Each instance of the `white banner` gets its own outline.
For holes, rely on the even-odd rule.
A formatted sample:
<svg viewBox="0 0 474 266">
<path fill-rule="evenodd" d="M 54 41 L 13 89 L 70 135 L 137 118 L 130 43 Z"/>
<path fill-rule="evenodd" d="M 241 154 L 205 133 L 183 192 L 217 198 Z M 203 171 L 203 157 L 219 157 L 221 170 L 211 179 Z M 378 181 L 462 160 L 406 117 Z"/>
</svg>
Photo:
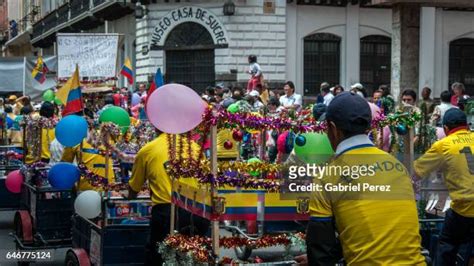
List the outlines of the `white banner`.
<svg viewBox="0 0 474 266">
<path fill-rule="evenodd" d="M 71 76 L 75 69 L 75 65 L 78 64 L 80 71 L 80 77 L 99 77 L 108 78 L 116 76 L 116 69 L 119 35 L 115 34 L 58 34 L 57 38 L 58 52 L 58 78 L 67 78 Z"/>
</svg>

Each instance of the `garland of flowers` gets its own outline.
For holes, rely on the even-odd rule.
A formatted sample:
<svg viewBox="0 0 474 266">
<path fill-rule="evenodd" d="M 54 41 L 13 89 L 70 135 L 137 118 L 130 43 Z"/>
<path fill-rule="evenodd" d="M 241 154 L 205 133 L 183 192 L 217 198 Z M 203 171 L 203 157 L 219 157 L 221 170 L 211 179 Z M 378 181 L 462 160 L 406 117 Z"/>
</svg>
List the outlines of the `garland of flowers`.
<svg viewBox="0 0 474 266">
<path fill-rule="evenodd" d="M 180 234 L 173 235 L 169 235 L 163 242 L 158 243 L 158 251 L 162 256 L 165 262 L 165 265 L 192 265 L 196 263 L 212 263 L 212 241 L 210 238 L 198 236 L 187 236 Z M 294 234 L 264 235 L 257 239 L 251 239 L 239 237 L 223 237 L 219 239 L 219 246 L 227 249 L 231 249 L 236 247 L 247 246 L 251 247 L 255 249 L 282 245 L 286 247 L 293 245 L 301 245 L 299 249 L 305 249 L 304 246 L 305 233 L 297 233 Z M 229 258 L 224 257 L 221 263 L 229 262 Z M 179 264 L 187 261 L 188 264 Z M 180 261 L 177 257 L 177 254 L 181 259 Z"/>
<path fill-rule="evenodd" d="M 384 115 L 381 111 L 379 115 L 372 120 L 372 127 L 375 128 L 382 128 L 386 126 L 391 126 L 404 125 L 408 127 L 413 128 L 417 122 L 421 120 L 421 114 L 418 112 L 404 112 L 399 110 L 394 113 L 388 115 Z"/>
</svg>

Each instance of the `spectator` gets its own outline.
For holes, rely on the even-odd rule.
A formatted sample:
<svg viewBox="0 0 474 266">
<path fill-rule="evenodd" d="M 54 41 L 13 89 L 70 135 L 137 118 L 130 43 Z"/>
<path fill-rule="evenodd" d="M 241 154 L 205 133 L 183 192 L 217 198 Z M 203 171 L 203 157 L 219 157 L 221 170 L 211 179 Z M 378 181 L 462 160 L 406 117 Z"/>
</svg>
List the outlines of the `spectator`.
<svg viewBox="0 0 474 266">
<path fill-rule="evenodd" d="M 251 76 L 248 82 L 247 88 L 247 92 L 251 92 L 250 91 L 255 89 L 258 84 L 261 84 L 262 75 L 262 71 L 260 66 L 257 62 L 257 56 L 255 55 L 250 55 L 248 58 L 249 67 L 249 71 L 248 72 Z"/>
<path fill-rule="evenodd" d="M 377 89 L 377 90 L 374 91 L 372 99 L 372 103 L 377 104 L 375 105 L 380 106 L 380 102 L 382 98 L 383 93 L 382 91 Z"/>
<path fill-rule="evenodd" d="M 250 92 L 249 95 L 251 98 L 252 111 L 255 112 L 259 112 L 264 109 L 264 105 L 260 100 L 260 96 L 257 90 L 254 90 Z"/>
<path fill-rule="evenodd" d="M 291 81 L 287 81 L 284 87 L 285 95 L 281 96 L 279 100 L 280 100 L 280 104 L 286 109 L 298 110 L 302 105 L 302 99 L 301 95 L 295 93 L 295 87 L 293 82 Z"/>
<path fill-rule="evenodd" d="M 333 93 L 335 97 L 336 96 L 345 90 L 344 89 L 341 85 L 336 85 L 335 87 L 334 85 L 334 89 Z"/>
<path fill-rule="evenodd" d="M 453 95 L 452 94 L 451 100 L 451 104 L 452 104 L 458 107 L 462 110 L 464 109 L 464 105 L 465 101 L 466 100 L 470 97 L 468 95 L 464 94 L 465 90 L 464 84 L 458 82 L 454 82 L 451 87 Z"/>
<path fill-rule="evenodd" d="M 356 93 L 360 96 L 364 98 L 367 98 L 367 94 L 362 84 L 360 83 L 356 83 L 351 86 L 351 91 L 355 92 Z"/>
<path fill-rule="evenodd" d="M 414 90 L 410 89 L 407 89 L 403 91 L 401 95 L 401 100 L 404 105 L 406 105 L 414 107 L 416 106 L 416 93 Z"/>
<path fill-rule="evenodd" d="M 325 86 L 321 88 L 321 94 L 323 97 L 323 104 L 326 104 L 324 105 L 329 106 L 330 103 L 334 97 L 334 95 L 330 92 L 330 88 L 327 86 Z"/>
<path fill-rule="evenodd" d="M 318 93 L 317 97 L 316 103 L 324 103 L 324 95 L 321 93 L 327 89 L 325 88 L 329 89 L 330 86 L 328 82 L 324 82 L 320 84 L 319 95 Z"/>
<path fill-rule="evenodd" d="M 430 119 L 433 126 L 441 126 L 441 122 L 443 121 L 444 113 L 445 115 L 446 111 L 452 108 L 459 108 L 451 103 L 451 93 L 446 90 L 442 92 L 440 96 L 441 104 L 435 107 Z"/>
<path fill-rule="evenodd" d="M 379 88 L 383 93 L 382 96 L 381 106 L 385 115 L 394 112 L 395 106 L 395 100 L 391 94 L 390 92 L 390 88 L 386 85 L 380 85 Z"/>
<path fill-rule="evenodd" d="M 432 92 L 430 88 L 428 87 L 424 87 L 421 94 L 422 96 L 422 100 L 420 101 L 418 106 L 427 116 L 428 118 L 433 113 L 435 106 L 435 104 L 432 98 L 430 98 L 431 92 Z"/>
</svg>

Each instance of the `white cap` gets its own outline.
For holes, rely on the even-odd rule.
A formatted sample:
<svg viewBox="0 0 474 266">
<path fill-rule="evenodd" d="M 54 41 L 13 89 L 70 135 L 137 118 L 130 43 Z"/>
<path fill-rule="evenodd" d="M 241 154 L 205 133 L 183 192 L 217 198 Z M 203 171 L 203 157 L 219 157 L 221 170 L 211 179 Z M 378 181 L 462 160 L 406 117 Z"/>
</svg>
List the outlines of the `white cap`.
<svg viewBox="0 0 474 266">
<path fill-rule="evenodd" d="M 249 94 L 250 96 L 255 97 L 259 97 L 260 95 L 258 91 L 254 90 L 252 90 Z"/>
<path fill-rule="evenodd" d="M 331 87 L 330 90 L 332 93 L 334 91 L 335 87 Z"/>
<path fill-rule="evenodd" d="M 363 89 L 363 85 L 360 83 L 356 83 L 351 86 L 352 89 L 356 88 L 359 89 Z"/>
</svg>

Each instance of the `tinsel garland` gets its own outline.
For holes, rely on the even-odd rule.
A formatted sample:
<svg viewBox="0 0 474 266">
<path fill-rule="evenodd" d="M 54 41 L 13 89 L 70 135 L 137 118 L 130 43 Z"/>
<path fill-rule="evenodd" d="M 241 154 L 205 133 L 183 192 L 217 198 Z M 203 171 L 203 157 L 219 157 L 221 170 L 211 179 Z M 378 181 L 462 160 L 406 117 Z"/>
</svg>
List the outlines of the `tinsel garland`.
<svg viewBox="0 0 474 266">
<path fill-rule="evenodd" d="M 158 243 L 158 251 L 164 259 L 166 265 L 176 265 L 177 261 L 176 255 L 184 257 L 187 262 L 192 264 L 197 263 L 212 263 L 212 241 L 210 238 L 198 236 L 187 236 L 180 234 L 173 235 L 169 235 L 163 242 Z M 255 249 L 262 248 L 266 248 L 274 246 L 282 245 L 286 247 L 293 245 L 304 245 L 305 233 L 298 233 L 294 234 L 264 235 L 257 239 L 251 239 L 239 237 L 223 237 L 219 239 L 219 246 L 228 249 L 243 246 L 248 246 Z M 223 258 L 221 264 L 229 262 L 229 258 Z M 303 246 L 299 249 L 305 249 Z"/>
<path fill-rule="evenodd" d="M 291 131 L 295 133 L 316 132 L 321 132 L 326 130 L 326 125 L 324 122 L 320 123 L 316 123 L 307 120 L 297 121 L 287 118 L 262 117 L 251 113 L 242 113 L 244 114 L 237 113 L 233 114 L 223 109 L 214 109 L 210 107 L 205 112 L 203 116 L 203 123 L 209 127 L 216 125 L 219 127 L 248 129 L 257 130 L 264 130 L 277 129 L 283 131 Z"/>
<path fill-rule="evenodd" d="M 401 124 L 406 126 L 410 128 L 413 128 L 417 122 L 421 120 L 421 114 L 418 112 L 406 112 L 398 111 L 392 114 L 386 115 L 382 114 L 384 113 L 379 113 L 379 116 L 378 116 L 372 120 L 372 127 L 375 128 L 382 128 L 386 126 L 395 126 Z"/>
</svg>

